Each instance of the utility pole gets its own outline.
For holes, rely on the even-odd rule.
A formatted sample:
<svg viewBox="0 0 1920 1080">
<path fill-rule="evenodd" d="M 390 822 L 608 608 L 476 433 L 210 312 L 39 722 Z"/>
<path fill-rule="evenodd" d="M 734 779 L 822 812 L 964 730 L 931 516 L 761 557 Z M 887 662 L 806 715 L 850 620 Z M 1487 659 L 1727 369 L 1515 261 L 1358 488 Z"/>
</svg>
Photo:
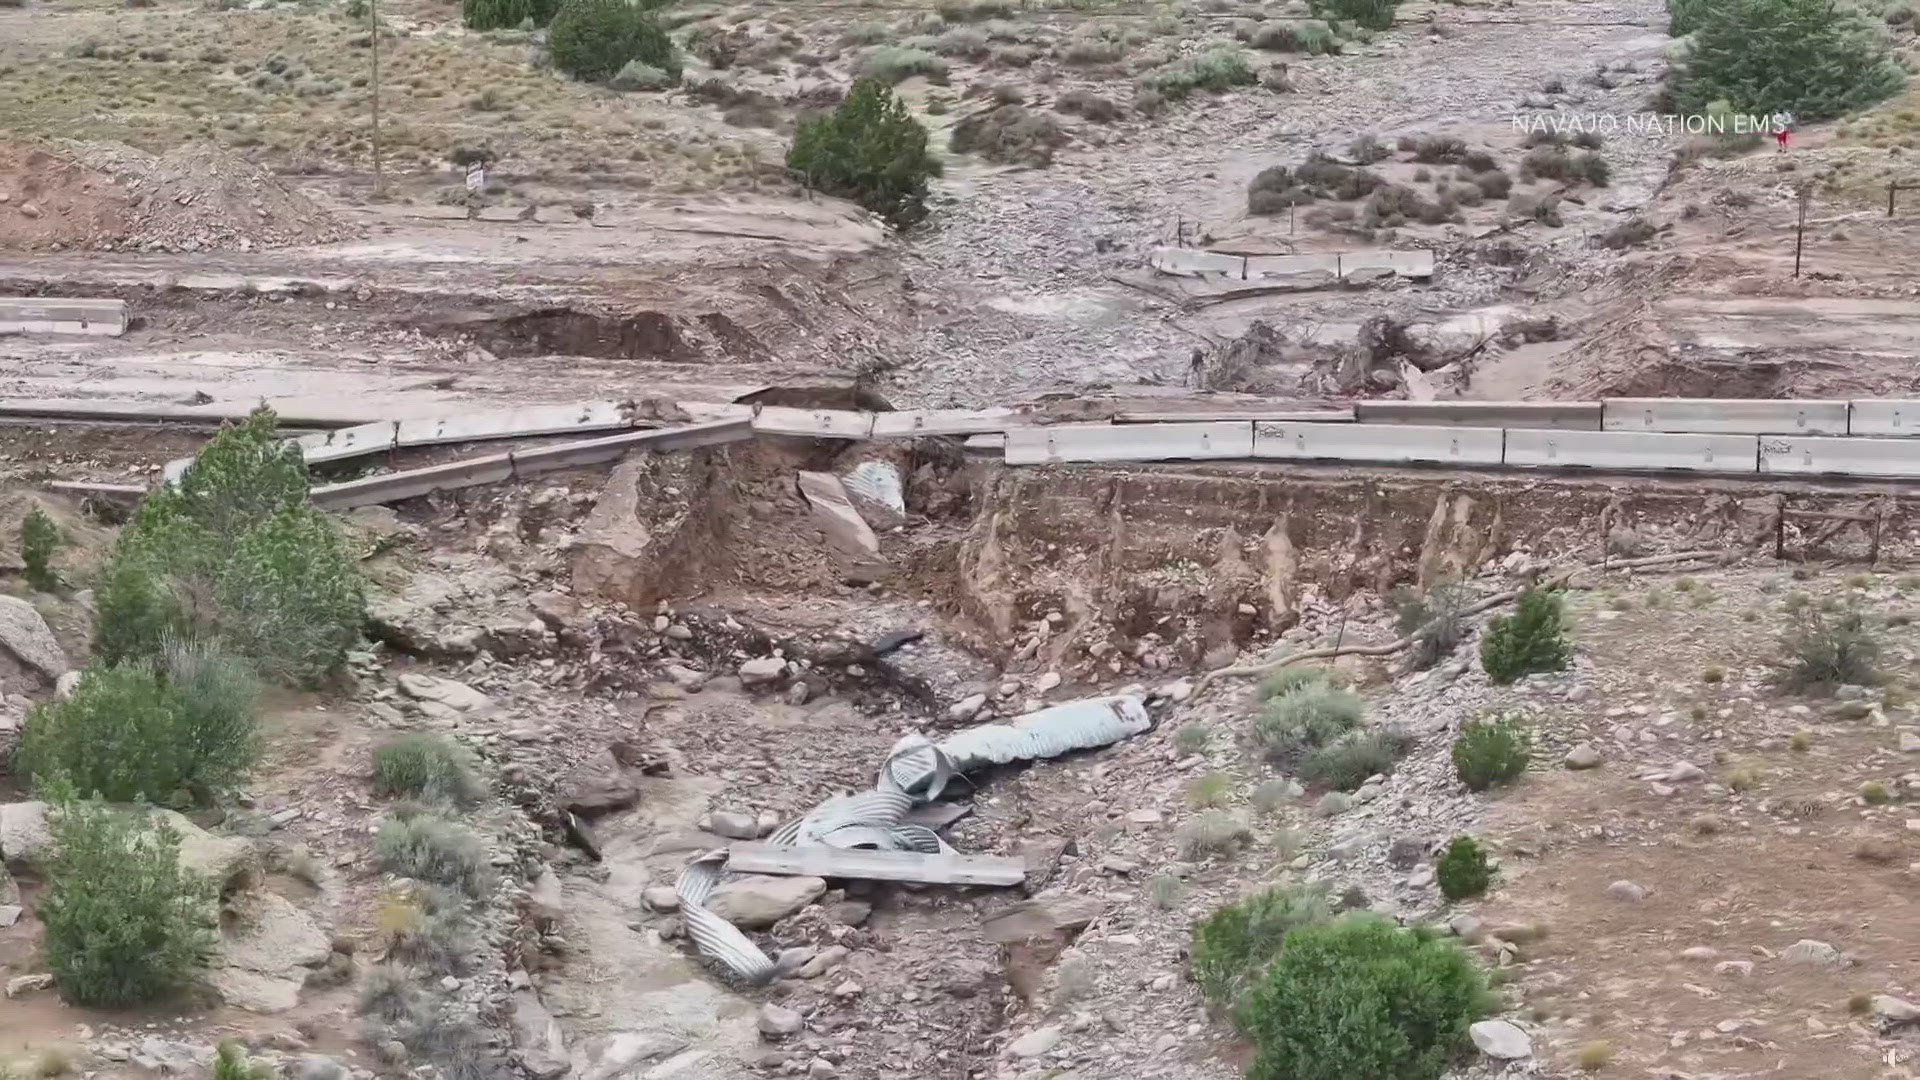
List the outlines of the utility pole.
<svg viewBox="0 0 1920 1080">
<path fill-rule="evenodd" d="M 381 161 L 380 134 L 379 126 L 380 114 L 379 89 L 379 33 L 378 0 L 369 0 L 371 63 L 371 145 L 376 197 L 384 197 L 384 178 Z"/>
<path fill-rule="evenodd" d="M 1811 185 L 1803 184 L 1798 190 L 1798 219 L 1796 229 L 1793 276 L 1796 280 L 1800 277 L 1806 215 L 1812 192 Z"/>
</svg>

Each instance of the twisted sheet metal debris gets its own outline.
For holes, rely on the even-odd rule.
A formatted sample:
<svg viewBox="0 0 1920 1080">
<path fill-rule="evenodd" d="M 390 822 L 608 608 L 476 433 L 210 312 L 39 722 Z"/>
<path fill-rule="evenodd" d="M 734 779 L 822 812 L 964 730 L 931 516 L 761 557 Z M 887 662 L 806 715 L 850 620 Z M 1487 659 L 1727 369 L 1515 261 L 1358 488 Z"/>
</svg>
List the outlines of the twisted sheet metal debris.
<svg viewBox="0 0 1920 1080">
<path fill-rule="evenodd" d="M 956 776 L 987 765 L 1052 757 L 1073 751 L 1107 745 L 1148 729 L 1152 725 L 1141 696 L 1117 695 L 1078 701 L 1044 709 L 1005 723 L 985 724 L 959 731 L 936 743 L 919 734 L 901 738 L 881 765 L 874 790 L 827 799 L 803 817 L 780 827 L 767 839 L 771 845 L 878 849 L 936 854 L 954 851 L 931 829 L 901 821 L 915 805 L 935 801 Z M 684 870 L 675 886 L 684 923 L 700 952 L 743 979 L 763 983 L 775 974 L 775 965 L 744 933 L 705 906 L 717 887 L 727 878 L 725 850 L 704 853 Z"/>
</svg>

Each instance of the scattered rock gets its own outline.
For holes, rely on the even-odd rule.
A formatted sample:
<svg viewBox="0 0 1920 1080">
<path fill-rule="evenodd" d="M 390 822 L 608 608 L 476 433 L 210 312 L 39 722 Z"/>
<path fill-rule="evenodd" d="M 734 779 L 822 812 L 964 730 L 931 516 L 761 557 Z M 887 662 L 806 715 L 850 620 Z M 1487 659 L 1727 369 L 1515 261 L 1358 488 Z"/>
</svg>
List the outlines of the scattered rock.
<svg viewBox="0 0 1920 1080">
<path fill-rule="evenodd" d="M 10 999 L 25 993 L 49 989 L 54 985 L 54 976 L 50 973 L 37 973 L 28 975 L 17 976 L 9 979 L 5 986 L 4 995 Z"/>
<path fill-rule="evenodd" d="M 1725 977 L 1749 977 L 1753 974 L 1754 965 L 1752 961 L 1740 960 L 1729 960 L 1717 963 L 1714 968 L 1714 974 Z"/>
<path fill-rule="evenodd" d="M 245 896 L 246 910 L 226 930 L 217 945 L 205 981 L 228 1005 L 251 1012 L 276 1013 L 296 1008 L 309 969 L 326 961 L 332 952 L 330 937 L 308 916 L 278 894 L 259 892 Z"/>
<path fill-rule="evenodd" d="M 0 904 L 0 929 L 10 928 L 15 925 L 24 913 L 24 909 L 19 904 Z"/>
<path fill-rule="evenodd" d="M 1832 944 L 1812 939 L 1803 939 L 1781 951 L 1780 957 L 1784 962 L 1809 966 L 1832 967 L 1838 966 L 1842 961 L 1841 953 Z"/>
<path fill-rule="evenodd" d="M 1082 930 L 1105 910 L 1104 902 L 1094 898 L 1055 891 L 1015 903 L 982 919 L 982 929 L 987 940 L 1000 944 L 1052 936 L 1070 937 Z"/>
<path fill-rule="evenodd" d="M 1718 951 L 1710 947 L 1696 946 L 1685 949 L 1679 954 L 1681 959 L 1696 962 L 1705 962 L 1713 960 L 1718 956 Z"/>
<path fill-rule="evenodd" d="M 798 1011 L 772 1003 L 762 1005 L 758 1019 L 758 1027 L 761 1034 L 771 1039 L 778 1039 L 798 1033 L 804 1026 L 804 1019 Z"/>
<path fill-rule="evenodd" d="M 850 950 L 841 944 L 824 948 L 815 956 L 800 967 L 795 973 L 799 978 L 806 979 L 818 978 L 846 959 L 850 954 Z"/>
<path fill-rule="evenodd" d="M 565 889 L 559 878 L 550 867 L 542 867 L 541 871 L 528 886 L 528 912 L 535 920 L 545 923 L 555 923 L 565 914 Z"/>
<path fill-rule="evenodd" d="M 1920 753 L 1920 733 L 1910 729 L 1901 729 L 1898 734 L 1898 749 L 1903 752 L 1910 753 Z"/>
<path fill-rule="evenodd" d="M 453 680 L 408 671 L 398 677 L 400 691 L 417 701 L 437 703 L 460 713 L 476 715 L 483 715 L 492 711 L 493 703 L 491 698 L 467 685 Z"/>
<path fill-rule="evenodd" d="M 1675 763 L 1662 777 L 1666 782 L 1673 783 L 1702 780 L 1705 776 L 1704 770 L 1686 761 L 1682 760 Z"/>
<path fill-rule="evenodd" d="M 180 837 L 179 862 L 185 868 L 210 879 L 225 893 L 243 888 L 257 878 L 260 869 L 259 854 L 254 843 L 243 837 L 219 836 L 200 828 L 184 816 L 172 810 L 156 810 L 152 813 L 163 824 L 173 829 Z"/>
<path fill-rule="evenodd" d="M 986 705 L 987 698 L 985 694 L 975 693 L 956 702 L 948 708 L 946 715 L 949 720 L 955 722 L 967 722 L 975 718 Z"/>
<path fill-rule="evenodd" d="M 610 750 L 604 749 L 588 755 L 561 779 L 556 786 L 556 802 L 561 808 L 575 813 L 591 815 L 624 808 L 639 800 L 639 787 L 637 781 L 631 778 Z"/>
<path fill-rule="evenodd" d="M 761 657 L 747 660 L 739 666 L 738 675 L 743 686 L 752 687 L 759 686 L 777 681 L 785 675 L 787 670 L 787 661 L 778 657 Z"/>
<path fill-rule="evenodd" d="M 1647 894 L 1647 889 L 1632 881 L 1622 879 L 1613 882 L 1606 889 L 1606 895 L 1617 900 L 1632 902 L 1638 902 L 1644 900 Z"/>
<path fill-rule="evenodd" d="M 687 1040 L 681 1037 L 656 1031 L 642 1032 L 623 1032 L 612 1035 L 598 1054 L 593 1065 L 586 1069 L 581 1080 L 608 1080 L 634 1069 L 634 1067 L 679 1052 L 687 1046 Z"/>
<path fill-rule="evenodd" d="M 1469 1027 L 1469 1035 L 1475 1046 L 1487 1056 L 1503 1060 L 1512 1060 L 1529 1057 L 1531 1053 L 1531 1041 L 1527 1033 L 1512 1023 L 1502 1020 L 1488 1020 L 1474 1023 Z"/>
<path fill-rule="evenodd" d="M 760 834 L 757 817 L 751 814 L 725 811 L 717 811 L 709 815 L 707 829 L 717 835 L 733 839 L 750 840 L 756 839 Z"/>
<path fill-rule="evenodd" d="M 1563 765 L 1570 770 L 1585 770 L 1598 767 L 1602 762 L 1602 757 L 1596 748 L 1589 742 L 1582 742 L 1573 747 L 1563 758 Z"/>
<path fill-rule="evenodd" d="M 714 893 L 708 905 L 714 913 L 745 929 L 763 929 L 800 910 L 819 898 L 826 890 L 826 881 L 816 877 L 782 877 L 767 875 L 753 875 L 723 884 Z"/>
<path fill-rule="evenodd" d="M 1872 1010 L 1875 1016 L 1890 1024 L 1911 1023 L 1920 1020 L 1920 1006 L 1890 995 L 1880 994 L 1872 998 Z"/>
<path fill-rule="evenodd" d="M 689 693 L 698 692 L 705 684 L 707 678 L 706 674 L 675 663 L 669 663 L 662 666 L 662 671 L 674 685 Z"/>
<path fill-rule="evenodd" d="M 43 685 L 53 686 L 59 677 L 67 672 L 70 666 L 67 658 L 41 615 L 30 603 L 16 597 L 0 595 L 0 647 L 22 666 L 36 675 Z"/>
<path fill-rule="evenodd" d="M 22 866 L 29 865 L 44 855 L 51 845 L 51 836 L 47 822 L 48 805 L 44 802 L 30 801 L 0 805 L 0 859 L 9 865 Z"/>
<path fill-rule="evenodd" d="M 1016 1039 L 1008 1045 L 1007 1052 L 1014 1057 L 1025 1058 L 1033 1058 L 1046 1054 L 1057 1046 L 1064 1034 L 1062 1026 L 1050 1025 L 1032 1031 Z"/>
<path fill-rule="evenodd" d="M 846 900 L 831 905 L 828 910 L 828 919 L 835 924 L 857 927 L 864 924 L 872 914 L 872 905 L 866 901 Z"/>
<path fill-rule="evenodd" d="M 677 911 L 680 905 L 678 894 L 673 888 L 664 886 L 654 886 L 643 890 L 642 897 L 645 903 L 655 911 L 668 912 Z"/>
<path fill-rule="evenodd" d="M 323 1055 L 310 1053 L 301 1055 L 294 1073 L 296 1080 L 345 1080 L 348 1074 L 347 1067 L 333 1058 Z"/>
</svg>

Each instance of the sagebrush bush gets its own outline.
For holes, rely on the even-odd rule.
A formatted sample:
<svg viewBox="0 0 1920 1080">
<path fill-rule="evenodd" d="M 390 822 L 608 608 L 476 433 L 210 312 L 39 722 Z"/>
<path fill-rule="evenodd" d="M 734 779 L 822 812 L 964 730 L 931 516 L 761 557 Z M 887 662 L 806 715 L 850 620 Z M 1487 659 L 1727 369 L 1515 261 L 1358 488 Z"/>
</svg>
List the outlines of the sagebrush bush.
<svg viewBox="0 0 1920 1080">
<path fill-rule="evenodd" d="M 1301 688 L 1323 686 L 1341 687 L 1345 684 L 1330 668 L 1310 665 L 1291 665 L 1277 670 L 1263 679 L 1256 690 L 1261 699 L 1271 699 Z"/>
<path fill-rule="evenodd" d="M 179 867 L 177 833 L 144 815 L 113 809 L 92 801 L 63 798 L 50 823 L 54 852 L 47 870 L 47 891 L 35 910 L 43 926 L 42 949 L 60 995 L 70 1003 L 87 1007 L 120 1008 L 155 1001 L 182 989 L 207 956 L 213 944 L 213 885 Z"/>
<path fill-rule="evenodd" d="M 1045 167 L 1051 164 L 1053 151 L 1070 140 L 1066 130 L 1051 114 L 1029 110 L 1018 104 L 1005 104 L 999 107 L 967 116 L 954 126 L 948 147 L 955 153 L 976 153 L 991 161 Z"/>
<path fill-rule="evenodd" d="M 1231 792 L 1231 780 L 1222 773 L 1206 773 L 1190 782 L 1187 791 L 1189 804 L 1199 808 L 1214 808 L 1224 805 Z"/>
<path fill-rule="evenodd" d="M 630 92 L 660 91 L 670 88 L 679 82 L 677 77 L 657 67 L 638 60 L 633 60 L 626 63 L 608 82 L 609 88 L 619 91 Z"/>
<path fill-rule="evenodd" d="M 1809 603 L 1791 610 L 1795 620 L 1782 639 L 1783 660 L 1782 681 L 1788 688 L 1798 690 L 1828 688 L 1841 684 L 1868 685 L 1879 679 L 1878 664 L 1881 651 L 1880 640 L 1860 610 L 1849 607 L 1836 612 L 1821 611 Z"/>
<path fill-rule="evenodd" d="M 1256 76 L 1243 50 L 1230 45 L 1220 45 L 1191 56 L 1172 61 L 1141 76 L 1137 83 L 1142 90 L 1152 90 L 1171 100 L 1183 99 L 1196 89 L 1218 92 L 1255 82 Z"/>
<path fill-rule="evenodd" d="M 248 1055 L 244 1044 L 238 1040 L 229 1038 L 220 1042 L 217 1046 L 211 1080 L 271 1080 L 275 1072 L 269 1061 L 251 1059 Z"/>
<path fill-rule="evenodd" d="M 883 80 L 860 79 L 837 109 L 802 120 L 786 159 L 787 168 L 809 186 L 830 194 L 847 197 L 881 216 L 897 230 L 924 219 L 928 179 L 940 173 L 939 163 L 927 153 L 927 132 Z"/>
<path fill-rule="evenodd" d="M 50 592 L 58 589 L 61 583 L 59 576 L 52 568 L 51 561 L 62 539 L 59 528 L 46 513 L 37 506 L 30 510 L 23 520 L 21 531 L 21 553 L 24 566 L 24 576 L 29 584 L 37 589 Z"/>
<path fill-rule="evenodd" d="M 1252 840 L 1252 832 L 1246 824 L 1228 812 L 1210 809 L 1185 823 L 1175 831 L 1175 844 L 1181 858 L 1189 860 L 1222 858 L 1233 855 Z"/>
<path fill-rule="evenodd" d="M 1336 740 L 1306 752 L 1298 761 L 1297 772 L 1304 780 L 1326 784 L 1340 791 L 1351 791 L 1360 787 L 1369 777 L 1389 772 L 1410 747 L 1410 740 L 1400 732 L 1388 730 L 1350 731 Z"/>
<path fill-rule="evenodd" d="M 1309 0 L 1309 6 L 1318 17 L 1331 21 L 1341 20 L 1353 23 L 1368 30 L 1384 30 L 1392 26 L 1399 0 Z"/>
<path fill-rule="evenodd" d="M 1463 1044 L 1468 1025 L 1486 1011 L 1490 1000 L 1482 975 L 1458 943 L 1423 929 L 1402 929 L 1376 915 L 1356 913 L 1289 931 L 1278 955 L 1238 1009 L 1239 1026 L 1257 1048 L 1248 1076 L 1254 1080 L 1436 1080 Z"/>
<path fill-rule="evenodd" d="M 1324 886 L 1275 886 L 1225 906 L 1195 923 L 1189 956 L 1192 974 L 1212 1009 L 1230 1015 L 1248 988 L 1256 983 L 1280 951 L 1288 931 L 1331 919 L 1333 912 Z"/>
<path fill-rule="evenodd" d="M 1210 740 L 1210 729 L 1204 724 L 1196 722 L 1183 725 L 1176 734 L 1174 742 L 1177 750 L 1184 755 L 1196 754 L 1205 750 Z"/>
<path fill-rule="evenodd" d="M 1530 762 L 1531 732 L 1518 717 L 1498 716 L 1488 720 L 1467 721 L 1452 745 L 1451 755 L 1458 776 L 1471 791 L 1482 791 L 1495 784 L 1509 782 L 1524 773 Z"/>
<path fill-rule="evenodd" d="M 383 870 L 424 882 L 447 886 L 474 898 L 484 897 L 493 889 L 494 877 L 484 841 L 469 828 L 431 812 L 389 816 L 381 825 L 374 845 Z"/>
<path fill-rule="evenodd" d="M 510 29 L 520 27 L 524 24 L 536 27 L 545 26 L 552 21 L 558 9 L 558 0 L 463 0 L 462 7 L 463 20 L 468 29 L 479 30 Z"/>
<path fill-rule="evenodd" d="M 70 699 L 45 701 L 29 712 L 17 754 L 17 766 L 38 788 L 69 781 L 78 792 L 118 802 L 142 800 L 163 804 L 208 803 L 240 786 L 257 760 L 256 684 L 246 667 L 208 645 L 176 642 L 159 661 L 133 661 L 85 670 Z"/>
<path fill-rule="evenodd" d="M 582 81 L 598 82 L 610 79 L 631 61 L 640 61 L 678 80 L 683 69 L 677 49 L 650 9 L 622 0 L 564 0 L 552 18 L 546 45 L 556 68 Z"/>
<path fill-rule="evenodd" d="M 1463 835 L 1454 838 L 1444 850 L 1435 867 L 1435 879 L 1442 893 L 1450 902 L 1482 895 L 1491 883 L 1492 874 L 1484 853 L 1472 837 Z"/>
<path fill-rule="evenodd" d="M 444 889 L 427 887 L 395 895 L 384 900 L 379 911 L 379 927 L 385 942 L 387 959 L 412 965 L 437 977 L 466 975 L 476 965 L 483 947 L 481 929 L 457 896 Z"/>
<path fill-rule="evenodd" d="M 1364 702 L 1357 694 L 1322 684 L 1308 684 L 1269 699 L 1255 718 L 1253 729 L 1254 740 L 1270 760 L 1283 766 L 1294 764 L 1302 755 L 1334 741 L 1357 726 L 1364 711 Z"/>
<path fill-rule="evenodd" d="M 1270 815 L 1277 812 L 1291 801 L 1295 794 L 1293 785 L 1283 779 L 1271 779 L 1256 785 L 1250 794 L 1250 804 L 1256 813 L 1262 815 Z"/>
<path fill-rule="evenodd" d="M 858 79 L 870 79 L 891 86 L 915 76 L 924 76 L 937 85 L 945 83 L 950 69 L 947 62 L 933 53 L 923 49 L 892 45 L 885 45 L 873 49 L 861 60 L 856 73 Z"/>
<path fill-rule="evenodd" d="M 477 776 L 473 753 L 446 737 L 423 732 L 403 736 L 376 748 L 373 753 L 374 765 L 373 779 L 376 793 L 387 797 L 406 797 L 470 805 L 483 797 L 487 789 Z"/>
<path fill-rule="evenodd" d="M 398 964 L 384 963 L 369 970 L 360 985 L 359 1014 L 391 1023 L 401 1021 L 420 1014 L 427 1008 L 427 995 L 410 971 Z"/>
<path fill-rule="evenodd" d="M 337 667 L 358 634 L 365 601 L 356 561 L 331 518 L 307 504 L 308 479 L 299 447 L 275 439 L 273 413 L 261 408 L 241 424 L 227 426 L 202 450 L 177 483 L 149 494 L 121 534 L 96 584 L 95 654 L 106 663 L 157 656 L 169 640 L 183 636 L 216 640 L 272 677 L 308 682 Z"/>
<path fill-rule="evenodd" d="M 1480 648 L 1482 664 L 1490 679 L 1497 684 L 1508 684 L 1527 674 L 1562 670 L 1571 658 L 1571 648 L 1566 639 L 1567 629 L 1560 597 L 1553 591 L 1531 588 L 1521 594 L 1514 615 L 1496 616 L 1490 622 Z"/>
</svg>

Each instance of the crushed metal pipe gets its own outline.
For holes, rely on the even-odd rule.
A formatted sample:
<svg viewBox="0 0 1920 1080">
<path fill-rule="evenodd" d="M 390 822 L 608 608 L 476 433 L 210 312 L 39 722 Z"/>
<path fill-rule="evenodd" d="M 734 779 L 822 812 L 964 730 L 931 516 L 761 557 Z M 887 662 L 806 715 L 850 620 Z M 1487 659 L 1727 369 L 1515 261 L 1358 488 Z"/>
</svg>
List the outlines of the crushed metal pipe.
<svg viewBox="0 0 1920 1080">
<path fill-rule="evenodd" d="M 1055 757 L 1076 750 L 1098 748 L 1148 730 L 1152 723 L 1141 696 L 1113 695 L 1068 703 L 1033 712 L 1007 723 L 986 724 L 956 732 L 936 744 L 920 734 L 901 738 L 882 764 L 873 790 L 827 799 L 804 816 L 777 829 L 765 843 L 704 852 L 685 869 L 675 885 L 685 926 L 701 953 L 743 980 L 765 983 L 776 973 L 774 964 L 743 932 L 705 906 L 716 888 L 736 871 L 955 883 L 1017 883 L 1024 875 L 1019 860 L 959 854 L 930 828 L 904 820 L 915 807 L 936 801 L 954 777 L 988 765 Z M 879 853 L 902 853 L 891 859 Z"/>
</svg>

